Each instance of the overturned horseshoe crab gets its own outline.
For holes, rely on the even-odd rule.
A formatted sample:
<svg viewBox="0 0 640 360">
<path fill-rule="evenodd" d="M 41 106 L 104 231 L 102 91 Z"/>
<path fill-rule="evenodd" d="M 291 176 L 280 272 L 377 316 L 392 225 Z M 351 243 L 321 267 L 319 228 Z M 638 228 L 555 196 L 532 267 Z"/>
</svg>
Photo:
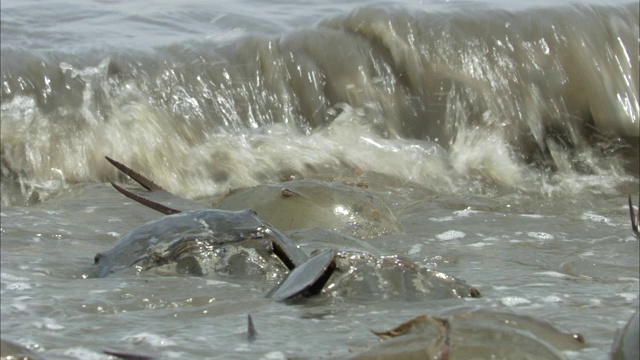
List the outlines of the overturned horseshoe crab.
<svg viewBox="0 0 640 360">
<path fill-rule="evenodd" d="M 106 276 L 112 272 L 134 266 L 144 269 L 168 265 L 175 266 L 176 270 L 196 275 L 203 275 L 212 271 L 240 271 L 233 267 L 230 256 L 219 256 L 226 254 L 240 255 L 238 259 L 248 258 L 259 259 L 259 268 L 266 272 L 290 271 L 286 278 L 268 295 L 277 300 L 288 300 L 316 295 L 323 291 L 339 296 L 402 296 L 410 298 L 427 295 L 432 298 L 479 296 L 479 291 L 471 287 L 461 280 L 437 271 L 421 268 L 407 260 L 392 256 L 377 257 L 365 251 L 345 250 L 327 250 L 310 259 L 293 241 L 268 223 L 261 220 L 253 210 L 232 211 L 213 209 L 182 211 L 168 207 L 132 193 L 112 182 L 115 189 L 132 199 L 168 215 L 143 225 L 127 234 L 109 251 L 96 255 L 94 265 L 96 276 Z M 156 191 L 161 189 L 148 179 L 114 160 L 107 158 L 114 165 L 149 190 Z M 276 268 L 266 265 L 274 256 L 279 260 Z M 246 261 L 236 260 L 243 267 Z M 324 289 L 328 281 L 330 290 Z M 395 290 L 390 284 L 397 284 Z"/>
<path fill-rule="evenodd" d="M 442 311 L 434 316 L 418 316 L 388 331 L 372 332 L 385 341 L 371 349 L 353 356 L 348 359 L 366 360 L 373 359 L 381 360 L 402 358 L 403 359 L 444 359 L 448 360 L 478 358 L 485 359 L 565 359 L 562 351 L 582 349 L 585 345 L 584 339 L 580 334 L 565 333 L 546 321 L 510 312 L 464 306 Z"/>
</svg>

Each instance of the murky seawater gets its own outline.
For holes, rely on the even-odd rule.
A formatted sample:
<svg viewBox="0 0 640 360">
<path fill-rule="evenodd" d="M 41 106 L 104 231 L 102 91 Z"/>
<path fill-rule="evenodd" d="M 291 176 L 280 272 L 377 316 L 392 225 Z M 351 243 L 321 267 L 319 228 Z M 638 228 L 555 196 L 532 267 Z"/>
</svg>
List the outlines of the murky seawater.
<svg viewBox="0 0 640 360">
<path fill-rule="evenodd" d="M 597 4 L 591 7 L 526 4 L 505 13 L 493 3 L 472 3 L 473 15 L 457 3 L 386 3 L 382 9 L 355 3 L 261 3 L 162 5 L 96 2 L 91 10 L 72 1 L 37 6 L 7 1 L 2 2 L 2 91 L 1 336 L 39 352 L 48 359 L 106 359 L 103 349 L 119 349 L 166 358 L 267 358 L 347 356 L 379 342 L 369 330 L 387 330 L 415 316 L 462 304 L 509 310 L 546 319 L 566 330 L 584 334 L 587 348 L 565 354 L 572 359 L 606 359 L 615 333 L 638 308 L 640 270 L 638 241 L 631 231 L 626 196 L 638 201 L 638 4 Z M 369 191 L 388 204 L 405 231 L 365 240 L 382 254 L 400 254 L 423 266 L 458 276 L 481 290 L 482 298 L 418 301 L 318 297 L 292 306 L 264 297 L 277 283 L 221 274 L 204 277 L 180 276 L 160 271 L 126 271 L 98 279 L 86 277 L 96 253 L 107 250 L 128 231 L 161 215 L 118 194 L 107 181 L 131 183 L 104 160 L 105 154 L 128 164 L 172 192 L 197 201 L 203 208 L 232 188 L 277 182 L 284 177 L 334 179 L 341 182 L 367 182 Z M 258 332 L 256 342 L 247 342 L 247 314 L 251 314 Z"/>
<path fill-rule="evenodd" d="M 115 348 L 170 357 L 236 357 L 343 355 L 377 343 L 369 329 L 386 329 L 417 315 L 464 303 L 511 309 L 550 320 L 566 330 L 582 332 L 590 346 L 572 358 L 603 358 L 607 352 L 617 327 L 621 327 L 632 314 L 638 298 L 638 242 L 630 233 L 625 198 L 620 196 L 604 196 L 588 205 L 570 198 L 559 204 L 544 202 L 522 205 L 480 197 L 466 203 L 456 196 L 427 196 L 418 200 L 410 195 L 394 207 L 407 233 L 374 239 L 370 242 L 384 253 L 403 254 L 416 262 L 463 278 L 482 291 L 483 298 L 421 302 L 341 300 L 314 300 L 302 305 L 286 305 L 264 298 L 274 284 L 260 284 L 223 275 L 204 278 L 182 276 L 119 274 L 100 279 L 83 279 L 83 271 L 92 263 L 92 255 L 109 247 L 121 235 L 136 226 L 157 217 L 155 213 L 120 197 L 108 185 L 77 186 L 70 195 L 37 206 L 2 209 L 2 335 L 46 352 L 51 358 L 99 358 L 102 348 Z M 246 342 L 246 316 L 252 313 L 259 335 L 255 343 Z"/>
</svg>

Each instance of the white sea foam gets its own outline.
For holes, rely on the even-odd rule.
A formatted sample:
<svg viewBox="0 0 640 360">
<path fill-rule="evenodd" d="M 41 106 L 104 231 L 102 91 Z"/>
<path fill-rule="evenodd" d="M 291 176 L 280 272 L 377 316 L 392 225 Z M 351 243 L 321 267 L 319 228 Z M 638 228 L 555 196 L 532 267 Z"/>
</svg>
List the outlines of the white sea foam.
<svg viewBox="0 0 640 360">
<path fill-rule="evenodd" d="M 412 255 L 420 252 L 423 246 L 422 244 L 416 244 L 412 245 L 408 252 L 409 255 Z"/>
<path fill-rule="evenodd" d="M 451 221 L 455 219 L 453 216 L 446 216 L 444 217 L 436 217 L 438 218 L 433 217 L 427 218 L 431 221 L 438 222 L 442 222 Z"/>
<path fill-rule="evenodd" d="M 39 321 L 35 321 L 33 324 L 36 328 L 41 329 L 51 330 L 55 331 L 64 329 L 65 327 L 64 326 L 59 324 L 55 319 L 49 318 L 43 318 Z"/>
<path fill-rule="evenodd" d="M 72 347 L 64 351 L 64 355 L 74 359 L 83 360 L 104 360 L 106 356 L 102 353 L 99 353 L 94 350 L 81 347 Z"/>
<path fill-rule="evenodd" d="M 531 303 L 531 301 L 527 299 L 521 297 L 511 296 L 507 296 L 509 297 L 504 297 L 500 299 L 501 303 L 502 303 L 507 306 L 513 307 L 514 306 L 529 304 Z"/>
<path fill-rule="evenodd" d="M 132 342 L 137 344 L 142 343 L 150 345 L 154 347 L 163 347 L 174 346 L 177 344 L 169 338 L 156 334 L 144 332 L 128 336 L 122 339 L 125 341 Z"/>
<path fill-rule="evenodd" d="M 569 277 L 565 274 L 553 271 L 543 271 L 541 272 L 537 272 L 534 274 L 549 276 L 558 278 L 562 278 Z"/>
<path fill-rule="evenodd" d="M 461 239 L 466 237 L 466 234 L 463 232 L 455 230 L 450 230 L 440 234 L 437 234 L 435 237 L 440 240 L 448 240 Z"/>
<path fill-rule="evenodd" d="M 540 219 L 545 217 L 543 215 L 535 214 L 519 214 L 519 216 L 523 217 L 539 219 Z"/>
<path fill-rule="evenodd" d="M 31 289 L 32 287 L 30 284 L 22 282 L 16 282 L 8 285 L 7 284 L 7 289 L 11 290 L 20 291 Z"/>
<path fill-rule="evenodd" d="M 468 217 L 471 215 L 477 214 L 481 212 L 478 211 L 469 209 L 465 209 L 463 210 L 455 211 L 453 212 L 456 217 Z"/>
<path fill-rule="evenodd" d="M 288 358 L 283 352 L 279 351 L 274 351 L 267 353 L 260 359 L 271 360 L 285 360 Z"/>
<path fill-rule="evenodd" d="M 625 299 L 626 301 L 631 302 L 638 299 L 638 294 L 636 293 L 620 293 L 617 295 Z"/>
<path fill-rule="evenodd" d="M 476 243 L 470 244 L 467 246 L 472 247 L 481 247 L 490 246 L 494 245 L 492 243 L 484 242 L 478 242 Z"/>
<path fill-rule="evenodd" d="M 611 219 L 607 217 L 591 213 L 584 213 L 581 218 L 582 220 L 595 222 L 602 223 L 612 226 L 616 226 L 613 224 Z"/>
<path fill-rule="evenodd" d="M 7 273 L 3 272 L 1 273 L 0 274 L 0 281 L 9 282 L 29 281 L 31 279 L 24 277 L 17 276 Z"/>
<path fill-rule="evenodd" d="M 558 303 L 564 301 L 563 299 L 556 295 L 548 295 L 550 296 L 543 297 L 542 300 L 543 302 L 550 303 Z"/>
<path fill-rule="evenodd" d="M 543 232 L 529 232 L 526 234 L 530 237 L 545 240 L 549 240 L 554 239 L 554 235 Z"/>
</svg>

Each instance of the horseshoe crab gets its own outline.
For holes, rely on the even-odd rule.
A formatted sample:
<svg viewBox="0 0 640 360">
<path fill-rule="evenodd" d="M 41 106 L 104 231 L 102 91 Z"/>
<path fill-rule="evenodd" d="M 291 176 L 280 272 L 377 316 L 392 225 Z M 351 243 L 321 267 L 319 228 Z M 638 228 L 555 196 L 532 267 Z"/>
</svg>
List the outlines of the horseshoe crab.
<svg viewBox="0 0 640 360">
<path fill-rule="evenodd" d="M 343 297 L 367 299 L 372 298 L 401 298 L 407 300 L 416 300 L 424 298 L 427 293 L 430 299 L 438 299 L 458 297 L 480 297 L 480 292 L 475 288 L 471 287 L 463 281 L 447 274 L 435 270 L 420 267 L 410 261 L 397 256 L 385 256 L 377 257 L 365 252 L 351 251 L 325 250 L 291 271 L 284 280 L 270 292 L 268 296 L 278 301 L 289 300 L 321 294 L 333 297 Z"/>
<path fill-rule="evenodd" d="M 343 250 L 327 250 L 309 259 L 305 253 L 286 236 L 268 223 L 261 220 L 253 210 L 232 211 L 215 209 L 180 211 L 149 200 L 112 183 L 115 189 L 132 199 L 168 215 L 143 225 L 127 234 L 109 251 L 96 255 L 94 266 L 97 276 L 105 276 L 112 272 L 133 266 L 143 269 L 172 264 L 180 271 L 198 275 L 220 270 L 232 272 L 231 261 L 227 255 L 221 266 L 218 254 L 237 254 L 260 264 L 259 268 L 265 271 L 279 271 L 282 267 L 272 269 L 266 263 L 274 254 L 290 272 L 287 276 L 268 296 L 278 301 L 289 300 L 316 295 L 323 291 L 338 296 L 404 296 L 410 298 L 427 295 L 433 298 L 479 296 L 479 291 L 471 287 L 461 280 L 437 271 L 421 268 L 407 260 L 392 256 L 377 257 L 365 251 Z M 113 164 L 147 189 L 160 189 L 155 184 L 141 175 L 114 160 L 106 158 Z M 247 245 L 254 244 L 249 251 Z M 361 241 L 354 238 L 356 244 Z"/>
<path fill-rule="evenodd" d="M 445 359 L 449 360 L 477 358 L 488 359 L 566 359 L 560 351 L 571 350 L 579 350 L 585 346 L 584 338 L 578 334 L 564 333 L 548 322 L 531 317 L 510 312 L 464 306 L 445 310 L 434 316 L 418 316 L 388 331 L 372 332 L 383 340 L 381 344 L 349 358 L 355 360 L 365 360 L 374 359 L 381 360 L 402 358 L 403 359 Z"/>
<path fill-rule="evenodd" d="M 279 266 L 274 267 L 269 259 L 274 253 L 289 270 L 306 261 L 307 257 L 292 241 L 270 225 L 261 221 L 253 210 L 231 211 L 205 209 L 174 213 L 147 223 L 131 231 L 121 238 L 110 250 L 96 255 L 94 261 L 94 274 L 99 277 L 104 277 L 113 272 L 133 266 L 145 269 L 174 263 L 177 271 L 200 275 L 208 273 L 208 267 L 220 272 L 236 272 L 241 268 L 247 268 L 245 262 L 250 261 L 259 269 L 272 268 L 279 271 Z M 234 266 L 236 259 L 242 259 L 242 266 Z M 238 253 L 248 255 L 238 257 Z M 240 242 L 244 247 L 237 247 Z"/>
<path fill-rule="evenodd" d="M 212 205 L 217 208 L 228 210 L 238 210 L 248 208 L 252 208 L 260 214 L 264 214 L 264 219 L 283 231 L 313 227 L 337 229 L 350 235 L 363 238 L 402 232 L 402 228 L 388 207 L 382 201 L 358 186 L 350 186 L 335 182 L 328 182 L 312 180 L 293 180 L 282 183 L 260 185 L 249 188 L 238 189 L 231 192 L 222 199 Z"/>
<path fill-rule="evenodd" d="M 232 190 L 221 198 L 213 202 L 212 206 L 217 209 L 237 211 L 250 208 L 261 214 L 261 218 L 282 231 L 314 227 L 335 229 L 353 236 L 363 238 L 402 232 L 402 227 L 385 203 L 357 185 L 346 185 L 341 183 L 312 180 L 293 180 L 280 183 L 258 185 L 253 187 Z M 155 183 L 113 159 L 106 157 L 109 162 L 155 195 L 166 198 L 170 194 Z"/>
</svg>

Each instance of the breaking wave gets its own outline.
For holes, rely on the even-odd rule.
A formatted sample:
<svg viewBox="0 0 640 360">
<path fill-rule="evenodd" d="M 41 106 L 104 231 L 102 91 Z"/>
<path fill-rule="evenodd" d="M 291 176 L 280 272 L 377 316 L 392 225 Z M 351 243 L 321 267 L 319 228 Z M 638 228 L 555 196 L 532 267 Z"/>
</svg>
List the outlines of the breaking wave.
<svg viewBox="0 0 640 360">
<path fill-rule="evenodd" d="M 2 206 L 37 202 L 74 183 L 114 180 L 118 174 L 102 158 L 109 155 L 148 175 L 170 191 L 192 198 L 216 195 L 228 189 L 277 180 L 286 175 L 337 174 L 354 177 L 370 172 L 444 192 L 512 191 L 546 195 L 574 193 L 586 189 L 612 193 L 620 183 L 637 181 L 640 126 L 638 55 L 639 4 L 623 6 L 569 7 L 508 12 L 503 11 L 418 13 L 366 6 L 347 15 L 326 19 L 313 28 L 297 30 L 279 38 L 245 36 L 230 43 L 177 44 L 150 52 L 96 53 L 85 54 L 33 53 L 18 49 L 2 49 L 2 113 L 1 134 Z"/>
</svg>

